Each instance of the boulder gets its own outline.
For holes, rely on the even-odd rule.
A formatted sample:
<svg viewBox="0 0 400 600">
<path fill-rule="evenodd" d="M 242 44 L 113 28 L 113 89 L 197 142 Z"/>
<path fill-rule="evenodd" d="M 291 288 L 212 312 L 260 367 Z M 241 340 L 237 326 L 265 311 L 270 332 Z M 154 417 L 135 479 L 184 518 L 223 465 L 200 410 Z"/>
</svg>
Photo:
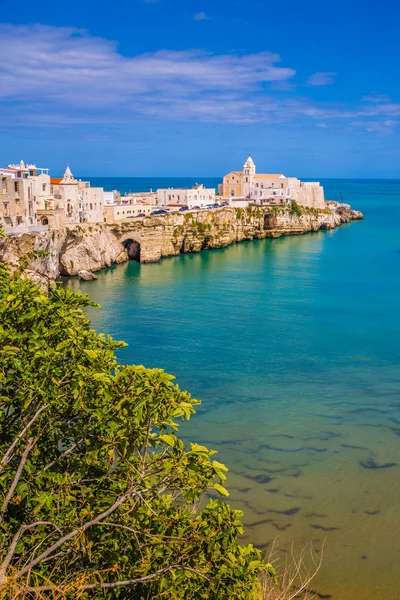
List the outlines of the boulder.
<svg viewBox="0 0 400 600">
<path fill-rule="evenodd" d="M 97 276 L 93 273 L 90 271 L 82 270 L 78 272 L 78 274 L 79 278 L 86 281 L 95 280 L 97 280 Z"/>
</svg>

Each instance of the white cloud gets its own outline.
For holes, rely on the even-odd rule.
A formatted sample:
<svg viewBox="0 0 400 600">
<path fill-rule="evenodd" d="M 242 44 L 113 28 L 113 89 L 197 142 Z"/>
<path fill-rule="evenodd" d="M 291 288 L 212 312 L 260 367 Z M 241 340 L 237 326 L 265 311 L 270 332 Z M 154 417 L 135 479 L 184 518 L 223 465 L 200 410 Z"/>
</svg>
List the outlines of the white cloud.
<svg viewBox="0 0 400 600">
<path fill-rule="evenodd" d="M 363 97 L 362 100 L 366 102 L 375 103 L 381 103 L 390 102 L 390 98 L 385 94 L 379 93 L 372 93 Z"/>
<path fill-rule="evenodd" d="M 207 14 L 206 12 L 197 12 L 199 13 L 195 13 L 193 18 L 195 19 L 193 20 L 200 21 L 209 20 L 210 18 Z"/>
<path fill-rule="evenodd" d="M 296 97 L 292 81 L 296 73 L 292 68 L 282 67 L 280 56 L 271 52 L 215 54 L 200 50 L 172 51 L 166 50 L 129 56 L 119 53 L 116 43 L 103 38 L 92 36 L 86 31 L 73 28 L 36 25 L 26 26 L 0 24 L 0 43 L 2 58 L 0 65 L 0 111 L 2 126 L 14 126 L 16 122 L 34 126 L 57 127 L 78 126 L 82 124 L 104 126 L 121 125 L 135 120 L 219 123 L 255 123 L 310 122 L 320 127 L 345 122 L 364 122 L 365 127 L 378 129 L 374 123 L 382 122 L 387 130 L 394 126 L 390 124 L 400 113 L 400 105 L 387 98 L 366 101 L 358 106 L 349 106 L 342 103 L 317 103 L 309 98 Z M 316 73 L 313 77 L 322 81 L 333 77 L 333 73 Z"/>
<path fill-rule="evenodd" d="M 177 107 L 181 107 L 181 118 L 194 112 L 193 107 L 197 107 L 200 116 L 204 116 L 208 106 L 210 112 L 219 113 L 218 106 L 225 105 L 225 120 L 229 120 L 231 113 L 236 120 L 236 109 L 250 93 L 262 92 L 265 86 L 273 82 L 288 80 L 296 74 L 294 70 L 279 65 L 280 59 L 279 55 L 267 52 L 246 55 L 236 54 L 212 54 L 201 50 L 185 51 L 161 51 L 128 57 L 119 53 L 114 42 L 89 35 L 86 31 L 70 28 L 60 28 L 37 25 L 31 26 L 0 25 L 0 46 L 2 50 L 2 60 L 0 64 L 0 101 L 11 101 L 30 106 L 34 103 L 39 103 L 44 107 L 72 108 L 86 110 L 110 110 L 122 107 L 131 114 L 177 114 Z"/>
<path fill-rule="evenodd" d="M 399 126 L 400 122 L 392 119 L 387 119 L 382 121 L 357 121 L 351 122 L 351 126 L 358 128 L 362 128 L 365 132 L 381 135 L 389 135 L 394 133 Z"/>
<path fill-rule="evenodd" d="M 322 86 L 329 85 L 334 83 L 334 78 L 337 74 L 334 72 L 317 72 L 310 76 L 307 80 L 307 84 L 310 86 Z"/>
</svg>

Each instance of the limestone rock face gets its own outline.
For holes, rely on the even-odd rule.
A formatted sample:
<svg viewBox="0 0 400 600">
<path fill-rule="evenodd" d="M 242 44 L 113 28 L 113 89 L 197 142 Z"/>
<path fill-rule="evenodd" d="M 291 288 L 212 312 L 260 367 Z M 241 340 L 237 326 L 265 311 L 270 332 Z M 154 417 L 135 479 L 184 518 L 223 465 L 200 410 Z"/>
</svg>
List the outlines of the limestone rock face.
<svg viewBox="0 0 400 600">
<path fill-rule="evenodd" d="M 44 286 L 57 279 L 59 275 L 59 258 L 60 248 L 64 242 L 66 235 L 66 230 L 55 230 L 37 233 L 26 233 L 3 237 L 0 237 L 0 260 L 4 262 L 10 266 L 11 270 L 18 268 L 21 257 L 27 257 L 29 264 L 26 274 L 32 279 Z M 31 253 L 35 253 L 34 257 Z"/>
<path fill-rule="evenodd" d="M 362 213 L 352 210 L 349 205 L 328 202 L 323 210 L 305 207 L 295 210 L 288 206 L 235 208 L 224 208 L 212 211 L 202 211 L 186 213 L 174 213 L 162 216 L 154 216 L 114 225 L 101 224 L 76 226 L 72 228 L 36 233 L 13 235 L 0 239 L 0 259 L 14 269 L 18 266 L 20 257 L 38 251 L 46 254 L 31 257 L 25 274 L 45 287 L 62 275 L 82 275 L 93 278 L 93 272 L 126 261 L 130 258 L 146 263 L 159 261 L 162 257 L 175 256 L 181 253 L 196 252 L 206 249 L 222 248 L 234 243 L 248 240 L 301 234 L 322 229 L 332 229 L 350 221 L 363 219 Z"/>
<path fill-rule="evenodd" d="M 112 233 L 109 228 L 103 225 L 83 227 L 78 226 L 73 229 L 67 230 L 67 234 L 64 243 L 60 249 L 60 256 L 59 260 L 60 268 L 61 275 L 76 275 L 81 271 L 95 272 L 106 267 L 126 261 L 128 257 L 125 249 Z"/>
</svg>

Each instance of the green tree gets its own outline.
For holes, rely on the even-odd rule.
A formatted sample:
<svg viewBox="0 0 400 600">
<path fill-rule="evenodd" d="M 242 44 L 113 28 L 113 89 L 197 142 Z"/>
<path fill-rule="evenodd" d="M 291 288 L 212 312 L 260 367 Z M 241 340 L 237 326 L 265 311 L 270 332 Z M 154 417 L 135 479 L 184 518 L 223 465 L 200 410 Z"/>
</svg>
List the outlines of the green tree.
<svg viewBox="0 0 400 600">
<path fill-rule="evenodd" d="M 187 448 L 177 434 L 178 422 L 189 420 L 198 402 L 174 383 L 174 378 L 161 370 L 119 365 L 114 352 L 125 345 L 93 330 L 81 309 L 91 305 L 88 295 L 54 286 L 46 293 L 19 273 L 12 274 L 0 262 L 0 598 L 90 598 L 247 599 L 255 597 L 259 574 L 265 568 L 260 552 L 251 545 L 241 546 L 237 540 L 242 531 L 241 514 L 216 497 L 229 495 L 224 486 L 227 468 L 214 458 L 215 452 L 195 443 Z M 213 496 L 202 509 L 198 504 L 207 492 Z"/>
<path fill-rule="evenodd" d="M 301 216 L 302 212 L 301 208 L 295 200 L 291 200 L 290 209 L 290 214 L 292 215 L 296 214 L 297 216 Z"/>
</svg>

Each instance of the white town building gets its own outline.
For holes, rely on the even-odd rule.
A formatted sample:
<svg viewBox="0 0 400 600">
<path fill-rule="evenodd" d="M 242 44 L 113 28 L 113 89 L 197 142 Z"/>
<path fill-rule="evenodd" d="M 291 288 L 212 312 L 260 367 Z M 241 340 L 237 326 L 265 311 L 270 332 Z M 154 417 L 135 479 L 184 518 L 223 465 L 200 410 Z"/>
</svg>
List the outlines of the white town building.
<svg viewBox="0 0 400 600">
<path fill-rule="evenodd" d="M 214 203 L 215 201 L 215 188 L 206 188 L 201 183 L 190 188 L 176 188 L 158 189 L 157 191 L 158 205 L 165 206 L 172 205 L 170 206 L 177 205 L 187 206 L 190 208 L 197 206 L 202 206 Z"/>
<path fill-rule="evenodd" d="M 246 202 L 263 205 L 274 204 L 281 204 L 289 202 L 293 200 L 302 205 L 317 208 L 325 208 L 324 193 L 323 187 L 317 182 L 303 182 L 297 178 L 293 177 L 286 177 L 282 174 L 257 174 L 256 167 L 251 157 L 249 157 L 243 167 L 243 171 L 233 171 L 224 176 L 223 183 L 219 185 L 219 194 L 223 197 L 232 198 L 231 204 L 236 204 L 233 199 L 237 199 L 242 204 Z"/>
</svg>

